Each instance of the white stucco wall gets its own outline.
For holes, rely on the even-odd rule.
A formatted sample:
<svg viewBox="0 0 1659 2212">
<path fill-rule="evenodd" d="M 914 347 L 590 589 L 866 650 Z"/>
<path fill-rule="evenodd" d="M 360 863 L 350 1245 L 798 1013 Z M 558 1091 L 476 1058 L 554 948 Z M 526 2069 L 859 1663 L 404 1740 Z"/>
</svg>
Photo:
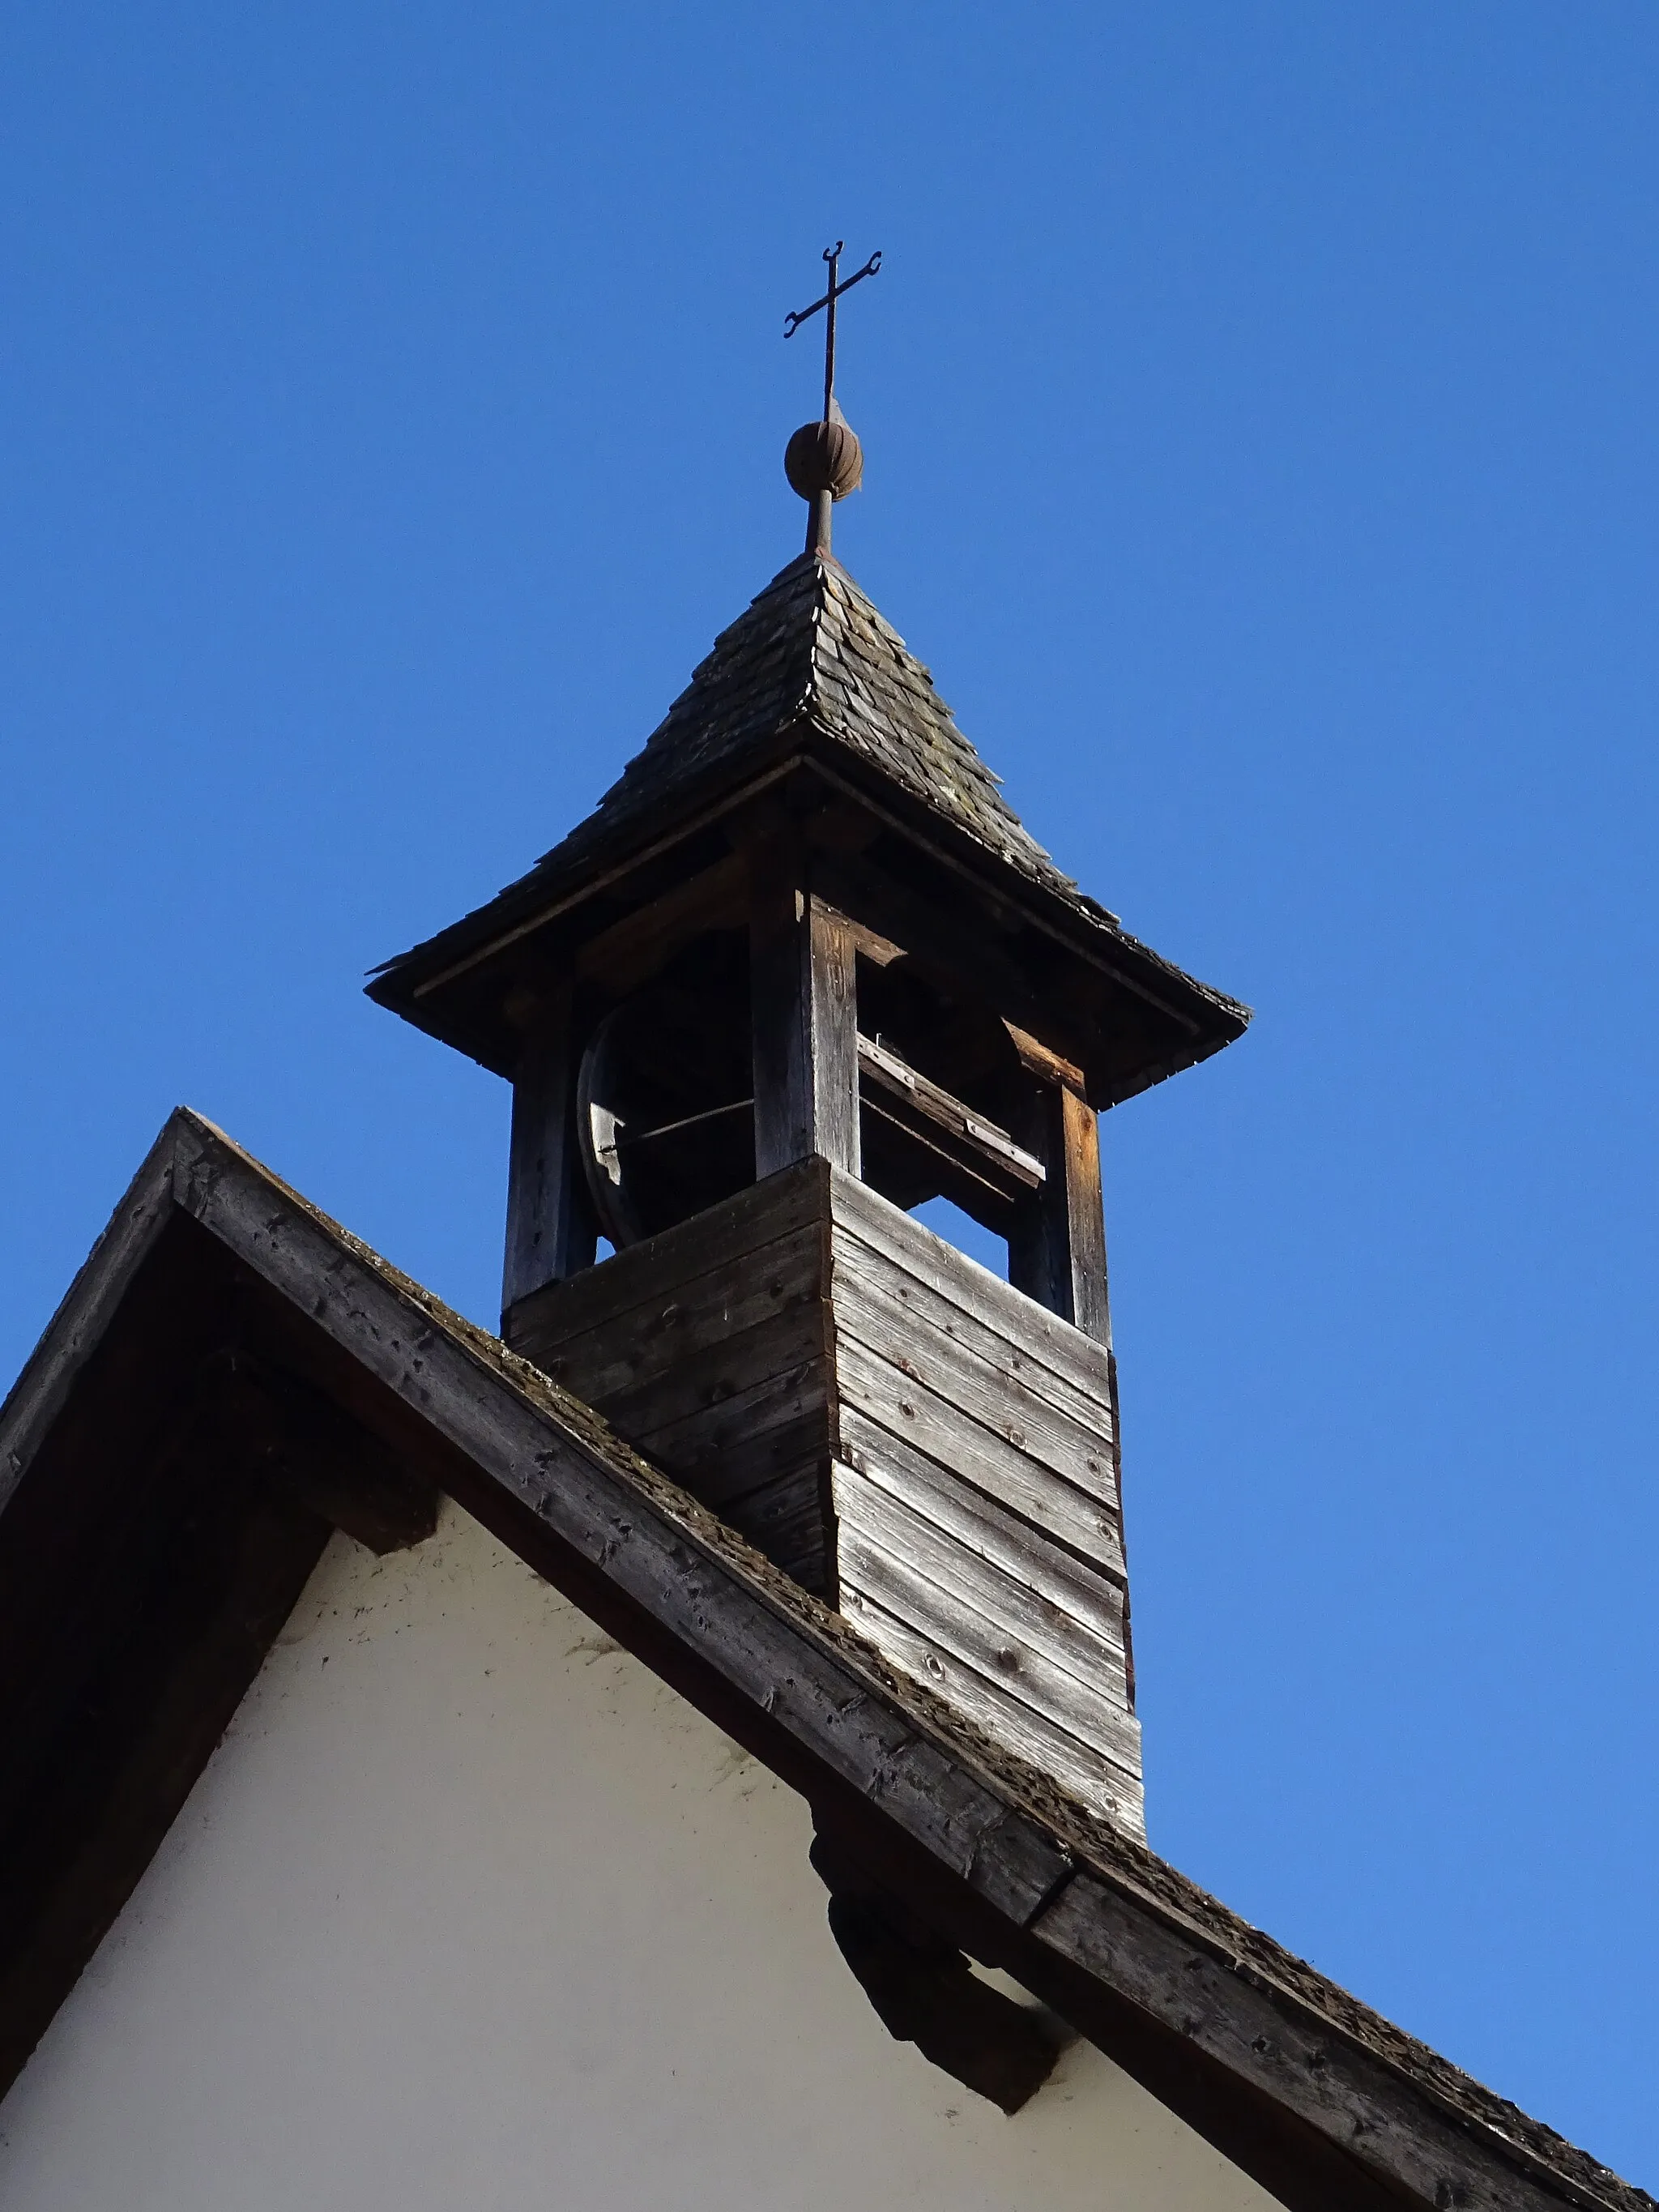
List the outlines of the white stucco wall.
<svg viewBox="0 0 1659 2212">
<path fill-rule="evenodd" d="M 1076 2208 L 1255 2212 L 1272 2202 L 1091 2047 L 1075 2045 L 1034 2103 L 1009 2120 L 886 2035 L 829 1936 L 804 1806 L 463 1515 L 449 1508 L 434 1540 L 382 1563 L 338 1536 L 169 1839 L 0 2112 L 0 2201 L 9 2212 L 1069 2212 Z"/>
</svg>

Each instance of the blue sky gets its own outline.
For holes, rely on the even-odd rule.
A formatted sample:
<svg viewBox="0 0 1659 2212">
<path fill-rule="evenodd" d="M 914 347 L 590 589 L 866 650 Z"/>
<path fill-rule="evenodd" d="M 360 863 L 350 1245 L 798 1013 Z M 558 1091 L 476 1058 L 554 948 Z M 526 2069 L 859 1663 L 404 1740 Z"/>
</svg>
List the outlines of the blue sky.
<svg viewBox="0 0 1659 2212">
<path fill-rule="evenodd" d="M 1659 13 L 1626 2 L 896 8 L 197 5 L 54 3 L 11 8 L 0 28 L 0 738 L 3 765 L 0 1370 L 15 1370 L 167 1109 L 186 1099 L 466 1312 L 494 1320 L 507 1103 L 501 1085 L 362 1000 L 361 975 L 514 876 L 592 804 L 720 629 L 799 544 L 781 447 L 815 405 L 816 340 L 781 343 L 834 236 L 886 262 L 846 310 L 841 398 L 866 448 L 866 488 L 837 514 L 837 552 L 925 660 L 1036 834 L 1140 936 L 1258 1009 L 1243 1044 L 1109 1116 L 1104 1133 L 1151 1830 L 1158 1848 L 1294 1948 L 1635 2179 L 1659 2185 L 1656 1553 L 1655 741 L 1659 672 Z"/>
</svg>

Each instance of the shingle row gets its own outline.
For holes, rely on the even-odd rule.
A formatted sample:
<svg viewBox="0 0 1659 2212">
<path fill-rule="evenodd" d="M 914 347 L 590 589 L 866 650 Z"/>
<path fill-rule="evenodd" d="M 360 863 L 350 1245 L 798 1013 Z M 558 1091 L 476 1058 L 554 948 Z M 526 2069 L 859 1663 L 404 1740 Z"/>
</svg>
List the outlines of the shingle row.
<svg viewBox="0 0 1659 2212">
<path fill-rule="evenodd" d="M 843 569 L 831 560 L 809 553 L 782 571 L 720 636 L 654 732 L 586 821 L 544 858 L 535 872 L 562 872 L 592 845 L 611 842 L 630 818 L 659 813 L 676 793 L 803 722 L 860 756 L 1006 863 L 1098 921 L 1103 916 L 1027 831 L 1002 797 L 998 781 L 960 730 L 924 666 Z"/>
</svg>

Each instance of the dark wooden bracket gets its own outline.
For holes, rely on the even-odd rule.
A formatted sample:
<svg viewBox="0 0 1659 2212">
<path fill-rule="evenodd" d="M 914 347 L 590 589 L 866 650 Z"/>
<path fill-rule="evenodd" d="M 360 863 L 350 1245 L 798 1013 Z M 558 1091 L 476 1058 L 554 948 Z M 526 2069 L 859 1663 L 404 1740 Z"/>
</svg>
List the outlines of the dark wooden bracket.
<svg viewBox="0 0 1659 2212">
<path fill-rule="evenodd" d="M 1050 2076 L 1065 2046 L 1075 2035 L 1057 2017 L 1035 2003 L 1024 2006 L 975 1975 L 969 1960 L 951 1941 L 936 1933 L 874 1879 L 841 1842 L 819 1831 L 811 1848 L 811 1863 L 830 1893 L 827 1916 L 837 1947 L 891 2036 L 914 2044 L 930 2062 L 1010 2116 L 1020 2110 Z"/>
</svg>

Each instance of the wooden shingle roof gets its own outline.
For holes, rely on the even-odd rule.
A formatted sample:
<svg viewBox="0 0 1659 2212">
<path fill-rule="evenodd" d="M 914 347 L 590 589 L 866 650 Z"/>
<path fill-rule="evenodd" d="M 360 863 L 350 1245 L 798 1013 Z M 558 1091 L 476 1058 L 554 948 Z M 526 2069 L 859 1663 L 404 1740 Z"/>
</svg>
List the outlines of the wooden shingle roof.
<svg viewBox="0 0 1659 2212">
<path fill-rule="evenodd" d="M 1106 1106 L 1205 1058 L 1243 1034 L 1250 1010 L 1152 950 L 1071 878 L 1023 824 L 921 662 L 845 570 L 830 556 L 810 551 L 782 569 L 717 640 L 658 726 L 589 816 L 526 872 L 480 906 L 374 971 L 370 997 L 496 1072 L 511 1075 L 522 1043 L 507 1009 L 520 984 L 568 966 L 572 946 L 730 851 L 725 823 L 757 794 L 800 778 L 882 824 L 888 876 L 914 888 L 915 862 L 960 886 L 962 908 L 1005 938 L 1029 927 L 1049 1017 L 1058 1009 L 1096 1104 Z M 903 929 L 872 914 L 865 918 L 903 940 Z"/>
<path fill-rule="evenodd" d="M 629 833 L 763 753 L 785 732 L 817 738 L 854 757 L 974 839 L 989 854 L 1093 920 L 1113 920 L 1082 892 L 1024 826 L 1002 794 L 1000 782 L 957 726 L 927 670 L 846 571 L 830 556 L 807 552 L 783 569 L 722 634 L 647 742 L 586 821 L 542 859 L 524 884 L 560 876 L 628 839 Z"/>
<path fill-rule="evenodd" d="M 1121 1096 L 1202 1058 L 1243 1032 L 1250 1011 L 1142 944 L 1056 864 L 1007 803 L 999 779 L 962 731 L 926 667 L 846 571 L 829 556 L 810 551 L 782 569 L 719 637 L 658 726 L 592 812 L 530 869 L 477 908 L 374 970 L 370 996 L 502 1073 L 509 1071 L 517 1044 L 499 1030 L 492 1004 L 456 1001 L 447 987 L 463 978 L 463 999 L 500 955 L 594 898 L 655 854 L 690 841 L 728 809 L 799 762 L 811 766 L 902 827 L 900 836 L 945 854 L 966 880 L 981 882 L 1002 909 L 1021 912 L 1091 963 L 1177 1011 L 1172 1049 L 1147 1048 L 1152 1071 L 1126 1083 Z"/>
</svg>

